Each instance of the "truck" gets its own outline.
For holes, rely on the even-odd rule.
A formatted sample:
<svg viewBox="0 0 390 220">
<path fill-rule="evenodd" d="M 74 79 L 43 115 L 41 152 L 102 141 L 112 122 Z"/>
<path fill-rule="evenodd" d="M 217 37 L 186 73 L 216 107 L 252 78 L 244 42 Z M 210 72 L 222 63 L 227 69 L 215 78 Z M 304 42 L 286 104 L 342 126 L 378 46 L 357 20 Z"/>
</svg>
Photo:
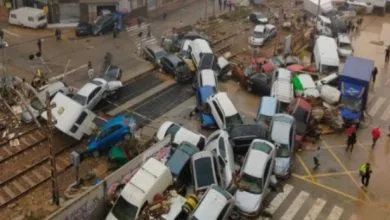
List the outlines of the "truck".
<svg viewBox="0 0 390 220">
<path fill-rule="evenodd" d="M 346 61 L 344 67 L 343 71 L 339 75 L 339 88 L 341 92 L 341 97 L 340 114 L 344 120 L 345 124 L 354 124 L 359 125 L 364 118 L 364 112 L 366 109 L 369 92 L 369 87 L 372 75 L 372 71 L 375 66 L 374 61 L 367 59 L 354 56 L 349 56 Z"/>
<path fill-rule="evenodd" d="M 310 14 L 314 16 L 317 16 L 318 12 L 318 10 L 320 10 L 320 14 L 327 13 L 333 10 L 332 0 L 320 0 L 322 1 L 314 0 L 304 0 L 304 10 Z M 320 6 L 318 5 L 319 3 L 320 5 Z"/>
</svg>

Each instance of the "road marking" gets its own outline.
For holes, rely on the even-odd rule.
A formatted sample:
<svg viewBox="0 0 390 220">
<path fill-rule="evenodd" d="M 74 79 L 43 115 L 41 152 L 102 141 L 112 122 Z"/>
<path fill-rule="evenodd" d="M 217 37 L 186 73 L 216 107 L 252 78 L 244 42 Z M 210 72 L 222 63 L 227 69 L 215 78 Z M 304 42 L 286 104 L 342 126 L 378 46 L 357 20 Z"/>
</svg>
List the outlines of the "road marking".
<svg viewBox="0 0 390 220">
<path fill-rule="evenodd" d="M 295 216 L 301 207 L 307 199 L 309 196 L 310 195 L 306 192 L 305 191 L 301 191 L 294 201 L 293 200 L 292 204 L 281 218 L 281 220 L 292 220 Z"/>
<path fill-rule="evenodd" d="M 12 32 L 5 29 L 3 29 L 4 33 L 9 34 L 7 35 L 11 35 L 15 37 L 21 37 L 21 36 L 17 34 Z"/>
<path fill-rule="evenodd" d="M 388 121 L 390 118 L 390 105 L 389 105 L 384 112 L 381 117 L 381 120 Z"/>
<path fill-rule="evenodd" d="M 326 173 L 324 173 L 313 175 L 313 177 L 323 177 L 338 176 L 342 175 L 355 174 L 359 172 L 360 171 L 354 170 L 350 170 L 352 171 L 342 172 Z M 304 178 L 309 178 L 310 176 L 308 175 L 306 176 L 300 176 Z"/>
<path fill-rule="evenodd" d="M 51 82 L 55 81 L 60 80 L 73 73 L 77 71 L 82 69 L 87 68 L 87 66 L 89 65 L 85 64 L 83 65 L 82 65 L 78 67 L 68 71 L 65 73 L 52 77 L 49 80 L 49 82 Z"/>
<path fill-rule="evenodd" d="M 269 214 L 274 214 L 275 212 L 280 206 L 283 202 L 288 196 L 294 188 L 292 185 L 286 184 L 285 186 L 284 184 L 283 192 L 277 194 L 277 195 L 271 202 L 266 210 L 266 212 L 271 213 Z"/>
<path fill-rule="evenodd" d="M 381 97 L 379 97 L 376 101 L 375 103 L 369 111 L 369 115 L 374 116 L 385 101 L 385 98 Z"/>
<path fill-rule="evenodd" d="M 299 162 L 303 167 L 307 174 L 310 178 L 312 182 L 313 181 L 314 182 L 315 180 L 311 172 L 310 171 L 310 170 L 300 156 L 301 155 L 296 154 L 296 156 Z"/>
<path fill-rule="evenodd" d="M 304 220 L 313 220 L 317 219 L 317 218 L 321 211 L 324 207 L 327 202 L 324 200 L 320 198 L 318 198 L 313 205 L 309 212 L 305 217 Z"/>
<path fill-rule="evenodd" d="M 328 216 L 327 220 L 336 220 L 340 219 L 341 216 L 344 210 L 341 208 L 337 206 L 335 206 L 332 210 L 329 216 Z"/>
</svg>

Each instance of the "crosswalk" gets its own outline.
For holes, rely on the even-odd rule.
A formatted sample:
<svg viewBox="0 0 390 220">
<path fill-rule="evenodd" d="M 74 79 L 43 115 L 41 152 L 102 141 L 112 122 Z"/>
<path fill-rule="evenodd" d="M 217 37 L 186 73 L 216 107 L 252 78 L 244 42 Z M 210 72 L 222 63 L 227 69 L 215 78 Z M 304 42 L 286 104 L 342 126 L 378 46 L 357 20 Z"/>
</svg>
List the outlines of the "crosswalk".
<svg viewBox="0 0 390 220">
<path fill-rule="evenodd" d="M 352 220 L 357 219 L 357 215 L 348 213 L 342 208 L 334 204 L 331 204 L 323 198 L 316 198 L 309 193 L 303 190 L 299 191 L 289 184 L 285 184 L 282 192 L 279 193 L 274 197 L 269 202 L 266 206 L 265 212 L 273 216 L 273 218 L 267 217 L 260 217 L 256 220 L 269 220 L 273 219 L 288 220 L 320 220 L 324 219 L 329 220 Z M 324 208 L 328 206 L 327 210 Z"/>
<path fill-rule="evenodd" d="M 372 96 L 374 97 L 369 97 L 367 111 L 369 115 L 373 118 L 378 119 L 387 123 L 390 119 L 390 99 L 386 98 L 388 97 L 376 96 Z"/>
<path fill-rule="evenodd" d="M 129 35 L 130 36 L 135 38 L 136 39 L 135 43 L 136 42 L 138 50 L 140 50 L 142 44 L 143 45 L 153 45 L 158 44 L 158 42 L 156 38 L 152 35 L 149 37 L 147 36 L 147 32 L 148 26 L 151 24 L 147 23 L 143 23 L 140 28 L 138 25 L 132 26 L 127 28 L 126 31 Z M 138 37 L 138 35 L 142 30 L 142 34 L 143 33 L 141 38 Z"/>
</svg>

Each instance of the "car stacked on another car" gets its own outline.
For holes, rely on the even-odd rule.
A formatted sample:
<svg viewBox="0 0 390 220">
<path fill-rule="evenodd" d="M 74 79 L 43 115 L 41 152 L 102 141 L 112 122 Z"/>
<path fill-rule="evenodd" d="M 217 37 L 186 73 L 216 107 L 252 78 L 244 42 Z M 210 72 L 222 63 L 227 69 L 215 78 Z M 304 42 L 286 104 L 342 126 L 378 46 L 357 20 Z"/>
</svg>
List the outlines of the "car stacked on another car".
<svg viewBox="0 0 390 220">
<path fill-rule="evenodd" d="M 197 104 L 197 108 L 200 114 L 201 127 L 207 129 L 212 129 L 217 128 L 216 122 L 212 114 L 207 102 L 208 98 L 212 96 L 217 93 L 217 80 L 214 71 L 207 69 L 200 71 L 195 79 L 193 86 L 196 90 Z"/>
<path fill-rule="evenodd" d="M 186 82 L 190 81 L 193 77 L 193 74 L 186 63 L 183 59 L 175 55 L 169 55 L 162 57 L 160 60 L 161 69 L 165 72 L 172 75 L 177 82 Z"/>
<path fill-rule="evenodd" d="M 288 107 L 287 111 L 288 113 L 289 114 L 295 118 L 296 126 L 296 140 L 299 144 L 303 141 L 306 134 L 311 114 L 312 107 L 311 104 L 302 98 L 298 98 L 294 100 L 293 100 Z"/>
</svg>

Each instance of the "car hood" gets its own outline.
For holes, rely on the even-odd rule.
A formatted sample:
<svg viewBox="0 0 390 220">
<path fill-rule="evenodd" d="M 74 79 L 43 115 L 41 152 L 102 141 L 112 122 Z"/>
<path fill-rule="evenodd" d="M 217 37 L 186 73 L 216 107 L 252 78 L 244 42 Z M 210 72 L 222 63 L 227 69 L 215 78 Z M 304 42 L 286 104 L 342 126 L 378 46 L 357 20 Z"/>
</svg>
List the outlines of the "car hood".
<svg viewBox="0 0 390 220">
<path fill-rule="evenodd" d="M 246 191 L 237 190 L 234 197 L 235 197 L 235 205 L 242 211 L 248 213 L 252 213 L 257 211 L 259 207 L 261 202 L 262 196 L 261 194 L 253 194 Z"/>
<path fill-rule="evenodd" d="M 288 158 L 276 157 L 275 160 L 275 167 L 274 171 L 276 175 L 278 175 L 282 176 L 287 174 L 290 167 L 290 163 L 291 159 L 289 156 Z"/>
</svg>

